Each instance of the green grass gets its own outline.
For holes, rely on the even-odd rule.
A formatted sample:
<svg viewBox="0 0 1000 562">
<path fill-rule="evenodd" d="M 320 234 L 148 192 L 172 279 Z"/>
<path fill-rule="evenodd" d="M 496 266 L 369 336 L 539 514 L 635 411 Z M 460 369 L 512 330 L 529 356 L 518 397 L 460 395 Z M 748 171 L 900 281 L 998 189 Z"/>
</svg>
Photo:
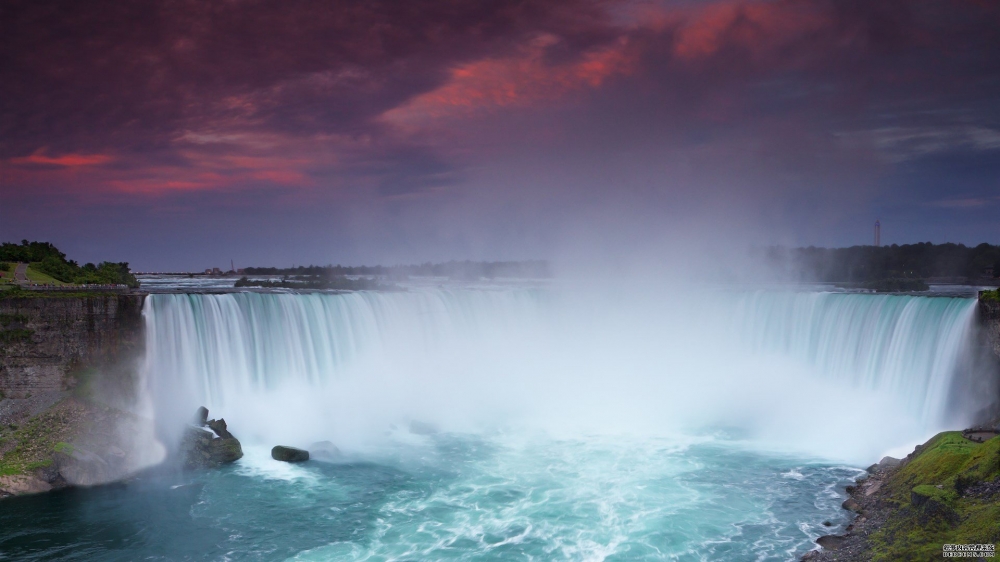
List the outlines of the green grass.
<svg viewBox="0 0 1000 562">
<path fill-rule="evenodd" d="M 980 293 L 979 299 L 983 301 L 994 301 L 992 302 L 1000 301 L 1000 288 L 995 290 L 985 290 Z"/>
<path fill-rule="evenodd" d="M 70 284 L 59 280 L 39 271 L 32 266 L 36 264 L 29 264 L 26 271 L 26 276 L 31 283 L 40 284 L 57 285 L 61 286 Z"/>
<path fill-rule="evenodd" d="M 16 264 L 8 262 L 5 262 L 1 265 L 5 266 L 0 271 L 4 274 L 0 278 L 0 285 L 10 284 L 14 283 L 14 269 Z"/>
<path fill-rule="evenodd" d="M 0 436 L 0 440 L 14 444 L 13 448 L 0 457 L 0 475 L 14 475 L 25 474 L 52 464 L 53 454 L 56 450 L 72 450 L 71 446 L 64 441 L 74 429 L 72 419 L 64 412 L 54 408 L 35 417 L 13 430 L 4 432 Z"/>
<path fill-rule="evenodd" d="M 944 432 L 928 441 L 918 455 L 892 476 L 886 486 L 889 501 L 897 507 L 884 526 L 872 535 L 873 561 L 941 559 L 941 551 L 943 543 L 1000 543 L 1000 500 L 986 501 L 960 495 L 972 484 L 1000 478 L 1000 436 L 980 444 L 964 439 L 959 432 Z M 921 496 L 929 500 L 922 507 L 911 504 L 913 495 Z"/>
</svg>

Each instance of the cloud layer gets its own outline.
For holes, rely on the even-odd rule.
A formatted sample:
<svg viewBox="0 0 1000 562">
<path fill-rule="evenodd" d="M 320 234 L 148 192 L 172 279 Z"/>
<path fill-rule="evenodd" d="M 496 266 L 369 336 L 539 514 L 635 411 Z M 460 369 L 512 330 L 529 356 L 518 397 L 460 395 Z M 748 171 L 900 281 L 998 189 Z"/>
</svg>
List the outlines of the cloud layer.
<svg viewBox="0 0 1000 562">
<path fill-rule="evenodd" d="M 93 258 L 123 257 L 144 268 L 194 269 L 234 255 L 256 263 L 550 257 L 590 230 L 593 238 L 633 244 L 675 232 L 663 224 L 731 227 L 762 241 L 827 244 L 865 243 L 869 223 L 880 217 L 896 241 L 998 241 L 1000 112 L 1000 5 L 975 0 L 628 2 L 568 0 L 537 2 L 330 2 L 245 0 L 222 2 L 6 2 L 0 12 L 0 237 L 46 237 Z"/>
</svg>

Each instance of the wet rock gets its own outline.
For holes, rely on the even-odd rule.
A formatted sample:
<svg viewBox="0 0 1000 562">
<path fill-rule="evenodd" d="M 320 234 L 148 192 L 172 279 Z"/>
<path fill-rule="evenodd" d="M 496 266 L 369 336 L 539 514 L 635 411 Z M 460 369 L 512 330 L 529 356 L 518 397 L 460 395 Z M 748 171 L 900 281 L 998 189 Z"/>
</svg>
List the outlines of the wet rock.
<svg viewBox="0 0 1000 562">
<path fill-rule="evenodd" d="M 279 446 L 272 447 L 271 455 L 273 459 L 285 462 L 301 462 L 309 460 L 310 456 L 309 451 L 304 450 L 288 446 Z"/>
<path fill-rule="evenodd" d="M 834 524 L 830 521 L 825 521 L 821 524 L 827 527 L 829 527 L 833 525 Z"/>
<path fill-rule="evenodd" d="M 182 438 L 180 449 L 184 467 L 190 469 L 215 468 L 242 458 L 243 454 L 241 444 L 228 430 L 224 419 L 206 421 L 205 424 L 212 430 L 193 426 L 186 429 Z M 207 419 L 208 411 L 203 407 L 197 411 L 196 419 Z"/>
<path fill-rule="evenodd" d="M 186 430 L 181 445 L 185 468 L 191 469 L 208 468 L 215 468 L 242 458 L 243 454 L 240 442 L 234 437 L 228 438 L 216 437 L 209 431 L 199 428 L 190 427 Z"/>
<path fill-rule="evenodd" d="M 220 418 L 219 420 L 210 420 L 205 424 L 219 437 L 225 439 L 232 439 L 235 437 L 227 430 L 227 425 L 224 419 Z"/>
<path fill-rule="evenodd" d="M 812 560 L 817 560 L 820 556 L 820 552 L 817 550 L 812 550 L 803 555 L 800 560 L 804 562 Z"/>
<path fill-rule="evenodd" d="M 424 422 L 413 420 L 409 425 L 409 432 L 418 435 L 430 435 L 438 433 L 438 429 L 431 424 Z"/>
<path fill-rule="evenodd" d="M 838 550 L 844 543 L 847 537 L 840 535 L 825 535 L 816 539 L 816 543 L 827 550 Z"/>
<path fill-rule="evenodd" d="M 65 445 L 57 448 L 53 455 L 54 465 L 57 473 L 70 485 L 79 485 L 86 486 L 104 483 L 112 480 L 114 476 L 108 462 L 95 453 L 70 445 Z"/>
<path fill-rule="evenodd" d="M 861 513 L 861 506 L 854 498 L 849 498 L 842 504 L 842 508 L 851 511 Z"/>
<path fill-rule="evenodd" d="M 318 460 L 333 461 L 341 459 L 343 455 L 339 449 L 330 441 L 322 441 L 311 444 L 308 450 L 310 457 Z"/>
</svg>

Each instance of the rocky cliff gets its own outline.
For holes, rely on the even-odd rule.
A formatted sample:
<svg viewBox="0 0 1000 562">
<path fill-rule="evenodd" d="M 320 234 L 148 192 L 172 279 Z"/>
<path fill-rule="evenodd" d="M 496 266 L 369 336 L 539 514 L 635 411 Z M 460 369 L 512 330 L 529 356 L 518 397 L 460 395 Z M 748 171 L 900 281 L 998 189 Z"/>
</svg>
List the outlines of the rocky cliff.
<svg viewBox="0 0 1000 562">
<path fill-rule="evenodd" d="M 978 311 L 980 323 L 984 331 L 988 344 L 997 358 L 1000 359 L 1000 300 L 990 299 L 984 299 L 981 294 L 978 304 Z"/>
<path fill-rule="evenodd" d="M 137 395 L 138 366 L 144 347 L 143 295 L 97 294 L 27 294 L 0 296 L 0 496 L 40 491 L 68 485 L 90 485 L 115 480 L 148 463 L 157 455 L 151 423 L 131 411 Z"/>
</svg>

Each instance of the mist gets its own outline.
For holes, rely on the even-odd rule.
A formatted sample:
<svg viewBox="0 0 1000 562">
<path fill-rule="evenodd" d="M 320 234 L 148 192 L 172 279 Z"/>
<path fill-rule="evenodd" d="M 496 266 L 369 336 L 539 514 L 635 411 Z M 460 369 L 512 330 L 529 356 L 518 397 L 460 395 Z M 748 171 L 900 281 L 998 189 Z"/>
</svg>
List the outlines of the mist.
<svg viewBox="0 0 1000 562">
<path fill-rule="evenodd" d="M 404 293 L 332 295 L 285 295 L 269 294 L 153 296 L 146 312 L 149 335 L 147 374 L 156 417 L 176 431 L 203 404 L 249 443 L 303 446 L 326 439 L 355 452 L 383 441 L 393 427 L 403 432 L 414 421 L 455 433 L 528 431 L 565 439 L 590 435 L 721 437 L 770 450 L 801 453 L 856 464 L 895 449 L 912 446 L 951 422 L 966 421 L 986 405 L 955 376 L 971 324 L 971 308 L 965 300 L 937 309 L 917 298 L 777 293 L 674 285 L 670 290 L 621 283 L 615 292 L 600 283 L 575 283 L 559 280 L 542 289 L 479 287 L 416 288 Z M 851 299 L 890 299 L 890 306 L 866 302 L 858 309 Z M 908 328 L 914 315 L 938 328 Z"/>
</svg>

